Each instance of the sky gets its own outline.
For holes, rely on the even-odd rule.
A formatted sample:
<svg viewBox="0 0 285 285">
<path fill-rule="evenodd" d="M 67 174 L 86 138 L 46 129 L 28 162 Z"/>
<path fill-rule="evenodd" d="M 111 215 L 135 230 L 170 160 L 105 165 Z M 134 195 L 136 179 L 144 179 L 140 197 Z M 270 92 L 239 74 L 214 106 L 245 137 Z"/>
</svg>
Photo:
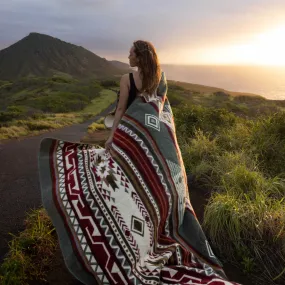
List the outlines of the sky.
<svg viewBox="0 0 285 285">
<path fill-rule="evenodd" d="M 7 47 L 32 32 L 44 33 L 84 47 L 102 57 L 127 62 L 128 53 L 133 41 L 139 39 L 151 41 L 157 49 L 161 64 L 238 64 L 285 65 L 285 16 L 285 0 L 241 0 L 237 1 L 221 0 L 148 0 L 139 1 L 131 0 L 0 0 L 0 49 Z"/>
</svg>

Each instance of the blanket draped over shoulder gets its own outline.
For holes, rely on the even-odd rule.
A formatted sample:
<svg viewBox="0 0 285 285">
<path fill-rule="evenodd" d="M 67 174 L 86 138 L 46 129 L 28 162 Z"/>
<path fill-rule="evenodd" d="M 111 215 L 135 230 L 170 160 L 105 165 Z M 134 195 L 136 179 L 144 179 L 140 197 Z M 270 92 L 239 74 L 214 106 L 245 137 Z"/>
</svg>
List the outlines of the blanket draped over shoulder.
<svg viewBox="0 0 285 285">
<path fill-rule="evenodd" d="M 111 151 L 107 152 L 102 148 L 91 144 L 75 143 L 49 138 L 44 139 L 41 143 L 39 157 L 40 179 L 43 203 L 56 229 L 65 263 L 72 274 L 83 283 L 88 285 L 101 284 L 147 284 L 151 285 L 162 284 L 193 284 L 226 285 L 237 284 L 228 281 L 222 269 L 221 264 L 213 252 L 196 217 L 190 202 L 187 184 L 187 179 L 179 147 L 177 141 L 172 111 L 167 96 L 167 85 L 164 73 L 163 74 L 155 96 L 138 96 L 122 118 L 115 132 Z"/>
</svg>

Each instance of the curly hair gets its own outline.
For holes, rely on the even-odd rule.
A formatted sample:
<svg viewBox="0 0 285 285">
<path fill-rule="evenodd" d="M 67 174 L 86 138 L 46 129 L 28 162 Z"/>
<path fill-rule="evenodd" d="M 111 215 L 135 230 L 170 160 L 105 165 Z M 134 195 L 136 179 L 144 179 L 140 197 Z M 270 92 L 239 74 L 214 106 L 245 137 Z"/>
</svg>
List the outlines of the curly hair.
<svg viewBox="0 0 285 285">
<path fill-rule="evenodd" d="M 133 43 L 135 53 L 138 60 L 138 67 L 140 68 L 142 75 L 142 87 L 141 91 L 149 94 L 153 94 L 157 88 L 160 81 L 161 75 L 161 69 L 157 54 L 153 44 L 147 41 L 138 40 Z"/>
</svg>

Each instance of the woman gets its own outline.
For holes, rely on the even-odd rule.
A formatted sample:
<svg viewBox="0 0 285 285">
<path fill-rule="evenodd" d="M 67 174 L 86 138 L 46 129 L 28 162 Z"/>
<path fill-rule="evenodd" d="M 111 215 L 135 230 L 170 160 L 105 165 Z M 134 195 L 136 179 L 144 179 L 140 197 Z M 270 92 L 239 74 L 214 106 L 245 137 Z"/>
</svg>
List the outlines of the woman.
<svg viewBox="0 0 285 285">
<path fill-rule="evenodd" d="M 146 41 L 139 40 L 134 42 L 129 52 L 129 63 L 131 67 L 137 67 L 138 70 L 128 74 L 123 75 L 120 82 L 120 97 L 116 111 L 113 126 L 109 137 L 105 144 L 106 150 L 110 150 L 114 134 L 119 122 L 126 110 L 140 93 L 146 93 L 153 94 L 158 86 L 161 76 L 161 70 L 158 58 L 156 51 L 154 47 L 151 43 Z"/>
<path fill-rule="evenodd" d="M 138 66 L 138 71 L 122 77 L 120 85 L 120 97 L 112 130 L 105 149 L 90 145 L 62 141 L 54 139 L 46 139 L 42 141 L 39 161 L 40 175 L 43 203 L 55 226 L 66 265 L 75 277 L 85 284 L 149 284 L 153 285 L 184 284 L 225 285 L 236 284 L 227 281 L 219 261 L 213 253 L 196 217 L 190 202 L 185 171 L 179 147 L 177 143 L 172 111 L 167 96 L 167 85 L 164 73 L 161 72 L 155 49 L 151 43 L 143 41 L 135 41 L 130 51 L 129 59 L 131 67 Z"/>
</svg>

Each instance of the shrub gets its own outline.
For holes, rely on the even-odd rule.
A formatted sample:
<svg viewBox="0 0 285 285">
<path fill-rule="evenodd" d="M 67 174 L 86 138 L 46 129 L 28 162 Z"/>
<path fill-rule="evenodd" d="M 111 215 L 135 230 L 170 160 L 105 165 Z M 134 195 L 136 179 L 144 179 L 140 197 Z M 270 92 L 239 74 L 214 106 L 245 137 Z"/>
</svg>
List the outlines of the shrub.
<svg viewBox="0 0 285 285">
<path fill-rule="evenodd" d="M 261 96 L 255 95 L 257 96 L 240 95 L 233 97 L 234 102 L 243 103 L 254 104 L 258 104 L 262 103 L 266 101 L 266 98 L 265 98 Z"/>
<path fill-rule="evenodd" d="M 58 93 L 47 95 L 49 96 L 44 96 L 32 99 L 27 102 L 29 105 L 33 107 L 41 110 L 45 112 L 53 112 L 57 113 L 64 112 L 69 112 L 82 110 L 85 106 L 86 107 L 89 102 L 89 100 L 85 95 L 65 92 L 58 92 Z"/>
<path fill-rule="evenodd" d="M 221 152 L 215 156 L 215 160 L 211 161 L 211 173 L 208 177 L 208 183 L 211 188 L 220 191 L 224 191 L 229 189 L 225 188 L 226 184 L 224 184 L 227 175 L 231 175 L 233 171 L 235 171 L 238 167 L 242 171 L 241 169 L 245 169 L 250 172 L 250 171 L 254 171 L 258 170 L 256 161 L 249 156 L 245 150 L 240 151 L 236 151 L 230 152 L 221 150 Z"/>
<path fill-rule="evenodd" d="M 11 126 L 9 127 L 0 127 L 0 139 L 6 139 L 23 136 L 28 134 L 28 130 L 27 127 L 23 126 Z"/>
<path fill-rule="evenodd" d="M 0 91 L 8 91 L 8 92 L 12 90 L 13 86 L 13 83 L 5 83 L 0 86 Z"/>
<path fill-rule="evenodd" d="M 184 91 L 186 90 L 182 87 L 174 84 L 169 83 L 168 86 L 168 90 L 169 92 L 176 91 Z"/>
<path fill-rule="evenodd" d="M 217 91 L 216 93 L 215 91 L 213 95 L 221 99 L 226 99 L 230 98 L 230 95 L 228 93 L 221 91 Z"/>
<path fill-rule="evenodd" d="M 119 83 L 117 81 L 113 80 L 104 80 L 100 82 L 100 85 L 105 88 L 115 87 L 119 87 Z"/>
<path fill-rule="evenodd" d="M 73 78 L 65 76 L 54 75 L 50 80 L 50 81 L 60 83 L 71 83 L 76 81 Z"/>
<path fill-rule="evenodd" d="M 24 124 L 26 124 L 29 130 L 34 131 L 38 131 L 52 129 L 58 128 L 60 125 L 60 124 L 41 120 L 39 121 L 34 121 L 30 120 L 32 121 L 28 121 Z"/>
<path fill-rule="evenodd" d="M 207 108 L 200 106 L 184 106 L 178 109 L 178 108 L 174 110 L 175 118 L 175 123 L 177 128 L 177 132 L 181 135 L 190 137 L 194 135 L 196 129 L 200 129 L 204 132 L 207 132 L 212 135 L 216 135 L 218 131 L 222 128 L 228 128 L 232 126 L 236 123 L 238 118 L 232 113 L 224 109 Z"/>
<path fill-rule="evenodd" d="M 95 122 L 93 123 L 92 124 L 88 126 L 88 133 L 91 133 L 97 130 L 101 130 L 105 129 L 105 125 L 104 124 L 100 124 Z"/>
<path fill-rule="evenodd" d="M 4 111 L 0 112 L 0 123 L 3 122 L 7 122 L 11 121 L 15 119 L 23 118 L 26 114 L 27 112 L 27 108 L 24 106 L 9 106 L 6 111 Z"/>
<path fill-rule="evenodd" d="M 250 142 L 253 154 L 257 156 L 258 160 L 262 167 L 264 172 L 271 176 L 284 175 L 285 173 L 285 112 L 280 112 L 266 118 L 261 119 L 254 124 L 253 128 L 252 133 L 250 137 Z"/>
<path fill-rule="evenodd" d="M 183 102 L 183 100 L 182 100 L 180 95 L 173 92 L 169 92 L 167 98 L 168 96 L 168 99 L 172 107 L 174 107 L 174 108 L 182 104 Z"/>
<path fill-rule="evenodd" d="M 11 83 L 9 81 L 0 80 L 0 88 L 1 86 Z"/>
<path fill-rule="evenodd" d="M 224 109 L 225 107 L 228 111 L 232 112 L 237 115 L 243 117 L 252 117 L 252 112 L 250 112 L 250 108 L 245 104 L 242 103 L 240 104 L 235 103 L 231 101 L 227 101 L 222 105 L 224 105 Z"/>
<path fill-rule="evenodd" d="M 38 209 L 30 212 L 27 217 L 25 230 L 17 236 L 14 236 L 9 245 L 10 248 L 9 252 L 0 268 L 0 283 L 4 285 L 22 285 L 31 284 L 32 279 L 33 282 L 38 281 L 34 284 L 40 284 L 44 279 L 48 270 L 51 265 L 52 258 L 55 252 L 57 246 L 57 242 L 54 233 L 54 229 L 49 218 L 44 209 Z"/>
<path fill-rule="evenodd" d="M 246 273 L 253 273 L 260 278 L 258 284 L 284 284 L 285 276 L 282 272 L 285 258 L 284 242 L 285 236 L 284 228 L 285 212 L 285 203 L 270 199 L 266 194 L 259 193 L 252 201 L 246 194 L 238 197 L 231 193 L 226 192 L 219 194 L 217 193 L 212 196 L 206 208 L 204 219 L 204 225 L 210 238 L 212 243 L 224 260 L 234 261 L 240 264 Z M 275 282 L 272 280 L 276 278 Z"/>
<path fill-rule="evenodd" d="M 200 130 L 194 132 L 194 137 L 187 141 L 181 144 L 181 150 L 184 158 L 184 162 L 187 172 L 195 176 L 197 181 L 202 182 L 203 178 L 207 177 L 212 168 L 211 163 L 219 153 L 219 149 L 216 143 L 216 139 L 210 139 L 209 135 L 206 135 Z"/>
<path fill-rule="evenodd" d="M 95 122 L 99 124 L 104 124 L 104 117 L 102 117 Z"/>
<path fill-rule="evenodd" d="M 229 128 L 222 128 L 217 136 L 217 142 L 220 147 L 225 150 L 231 151 L 247 149 L 250 147 L 250 136 L 252 131 L 252 127 L 253 123 L 252 122 L 248 120 L 249 121 L 243 120 L 245 121 L 241 121 Z"/>
</svg>

